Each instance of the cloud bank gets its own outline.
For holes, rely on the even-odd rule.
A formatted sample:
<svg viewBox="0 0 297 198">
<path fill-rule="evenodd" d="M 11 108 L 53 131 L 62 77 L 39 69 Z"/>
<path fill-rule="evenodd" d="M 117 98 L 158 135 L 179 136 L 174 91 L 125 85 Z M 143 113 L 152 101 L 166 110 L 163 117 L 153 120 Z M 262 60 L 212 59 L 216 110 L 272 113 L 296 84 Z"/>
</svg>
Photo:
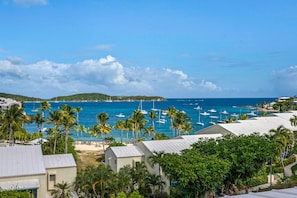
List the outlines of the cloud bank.
<svg viewBox="0 0 297 198">
<path fill-rule="evenodd" d="M 199 93 L 209 93 L 223 90 L 213 82 L 202 79 L 197 82 L 188 74 L 180 70 L 175 70 L 168 68 L 162 68 L 158 69 L 150 67 L 143 68 L 132 66 L 124 66 L 114 57 L 109 55 L 99 59 L 91 59 L 85 60 L 71 64 L 56 63 L 48 60 L 44 60 L 31 64 L 25 64 L 19 57 L 9 57 L 5 60 L 0 60 L 0 74 L 2 81 L 0 88 L 2 92 L 18 94 L 29 96 L 39 97 L 45 99 L 51 98 L 57 96 L 81 93 L 105 93 L 111 95 L 155 95 L 167 97 L 184 97 L 193 96 L 193 91 L 199 97 Z"/>
</svg>

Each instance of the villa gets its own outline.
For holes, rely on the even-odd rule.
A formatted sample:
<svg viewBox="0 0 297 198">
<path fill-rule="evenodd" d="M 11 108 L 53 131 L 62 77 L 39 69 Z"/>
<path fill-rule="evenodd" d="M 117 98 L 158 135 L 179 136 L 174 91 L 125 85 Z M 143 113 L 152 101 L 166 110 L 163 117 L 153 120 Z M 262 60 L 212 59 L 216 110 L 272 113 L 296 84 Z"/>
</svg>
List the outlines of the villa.
<svg viewBox="0 0 297 198">
<path fill-rule="evenodd" d="M 41 145 L 30 145 L 26 146 L 17 145 L 13 146 L 4 146 L 0 147 L 0 157 L 1 161 L 0 166 L 0 189 L 5 190 L 19 190 L 21 191 L 26 190 L 30 191 L 34 198 L 51 198 L 51 191 L 54 190 L 54 185 L 62 182 L 63 181 L 72 184 L 75 182 L 77 167 L 72 154 L 43 155 L 42 154 Z"/>
<path fill-rule="evenodd" d="M 5 110 L 10 108 L 10 106 L 13 106 L 11 105 L 16 104 L 20 106 L 20 107 L 22 106 L 21 102 L 19 102 L 15 100 L 8 98 L 6 98 L 0 97 L 0 109 L 1 109 Z"/>
<path fill-rule="evenodd" d="M 156 165 L 152 168 L 149 161 L 150 156 L 154 155 L 154 152 L 175 153 L 179 154 L 182 150 L 190 148 L 192 144 L 202 139 L 217 138 L 227 134 L 232 134 L 237 136 L 242 135 L 250 135 L 253 133 L 258 133 L 261 135 L 268 134 L 271 129 L 275 129 L 281 125 L 290 130 L 296 130 L 297 128 L 291 125 L 290 120 L 294 115 L 297 115 L 297 111 L 293 111 L 286 113 L 277 113 L 264 117 L 257 117 L 247 120 L 240 120 L 233 123 L 225 123 L 213 125 L 201 130 L 194 135 L 184 135 L 177 138 L 168 140 L 146 141 L 139 142 L 132 146 L 116 147 L 110 147 L 105 152 L 105 163 L 110 166 L 113 171 L 117 172 L 126 165 L 135 166 L 136 163 L 144 162 L 149 172 L 155 174 L 160 174 L 165 182 L 165 190 L 168 192 L 169 181 L 164 174 L 160 173 L 158 165 Z"/>
</svg>

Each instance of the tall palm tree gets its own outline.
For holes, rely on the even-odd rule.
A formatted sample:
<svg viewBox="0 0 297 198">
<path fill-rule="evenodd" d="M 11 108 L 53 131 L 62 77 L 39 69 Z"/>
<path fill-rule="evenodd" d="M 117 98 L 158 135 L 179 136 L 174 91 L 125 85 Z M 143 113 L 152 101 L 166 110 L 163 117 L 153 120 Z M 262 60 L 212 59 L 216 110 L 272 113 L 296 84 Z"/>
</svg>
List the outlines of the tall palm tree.
<svg viewBox="0 0 297 198">
<path fill-rule="evenodd" d="M 77 140 L 79 136 L 79 132 L 82 133 L 82 132 L 85 133 L 87 132 L 87 128 L 83 125 L 79 125 L 79 123 L 77 129 L 76 127 L 77 136 Z"/>
<path fill-rule="evenodd" d="M 284 164 L 283 160 L 287 155 L 292 147 L 293 143 L 293 136 L 292 132 L 288 129 L 281 125 L 276 129 L 272 129 L 268 132 L 271 136 L 272 141 L 276 142 L 279 146 L 278 149 L 277 147 L 279 153 L 278 154 L 280 157 L 281 162 L 284 169 Z"/>
<path fill-rule="evenodd" d="M 76 121 L 77 121 L 75 116 L 75 112 L 73 108 L 70 105 L 64 104 L 61 109 L 61 125 L 63 129 L 65 132 L 65 148 L 64 152 L 67 153 L 68 153 L 68 144 L 69 134 L 70 130 L 76 130 L 77 126 L 78 126 Z"/>
<path fill-rule="evenodd" d="M 151 139 L 150 137 L 152 133 L 153 135 L 153 139 L 155 134 L 156 133 L 153 127 L 152 126 L 148 126 L 146 130 L 146 134 L 148 134 L 148 138 Z"/>
<path fill-rule="evenodd" d="M 122 139 L 123 133 L 124 128 L 125 130 L 125 122 L 122 120 L 118 120 L 115 124 L 114 128 L 116 128 L 120 133 L 120 141 L 122 144 L 123 141 L 123 137 Z"/>
<path fill-rule="evenodd" d="M 112 131 L 110 126 L 107 122 L 109 119 L 108 114 L 105 112 L 103 112 L 97 115 L 97 120 L 99 123 L 100 132 L 102 137 L 103 148 L 104 150 L 105 144 L 105 135 L 111 132 Z"/>
<path fill-rule="evenodd" d="M 297 125 L 297 116 L 295 115 L 294 114 L 292 118 L 290 118 L 290 122 L 292 126 L 296 127 Z"/>
<path fill-rule="evenodd" d="M 82 107 L 79 106 L 75 108 L 76 115 L 77 123 L 79 123 L 79 112 L 83 110 Z"/>
<path fill-rule="evenodd" d="M 23 127 L 23 123 L 29 123 L 29 116 L 25 115 L 23 109 L 18 106 L 20 105 L 14 104 L 7 109 L 3 111 L 3 115 L 1 117 L 1 122 L 0 131 L 3 133 L 9 132 L 9 145 L 12 146 L 14 142 L 14 132 L 17 131 L 25 131 L 25 129 Z"/>
<path fill-rule="evenodd" d="M 140 110 L 136 110 L 132 113 L 132 117 L 131 118 L 134 128 L 133 127 L 135 134 L 135 142 L 139 141 L 138 140 L 138 136 L 141 131 L 141 130 L 144 126 L 144 124 L 146 121 L 145 119 L 144 121 L 144 116 L 141 112 Z"/>
<path fill-rule="evenodd" d="M 124 129 L 126 133 L 126 144 L 128 144 L 129 140 L 128 142 L 129 138 L 128 139 L 129 136 L 129 132 L 131 132 L 133 128 L 133 123 L 131 119 L 126 119 L 124 125 Z M 134 139 L 134 136 L 133 137 Z"/>
<path fill-rule="evenodd" d="M 44 128 L 45 116 L 45 111 L 49 110 L 51 107 L 50 103 L 47 101 L 42 101 L 40 105 L 40 108 L 39 108 L 42 112 L 42 116 L 44 120 L 41 127 L 42 127 L 42 130 Z"/>
<path fill-rule="evenodd" d="M 34 117 L 34 121 L 36 125 L 38 134 L 38 138 L 40 138 L 42 131 L 40 127 L 45 121 L 45 120 L 41 113 L 38 112 Z"/>
<path fill-rule="evenodd" d="M 177 110 L 173 107 L 175 106 L 171 106 L 168 108 L 168 112 L 167 114 L 170 119 L 171 124 L 172 136 L 173 137 L 175 137 L 174 126 L 174 125 L 173 121 L 175 116 L 177 112 Z"/>
<path fill-rule="evenodd" d="M 54 126 L 55 127 L 51 130 L 53 137 L 54 135 L 54 142 L 53 153 L 54 155 L 56 151 L 57 137 L 57 136 L 59 132 L 59 125 L 60 127 L 62 117 L 61 116 L 61 112 L 57 110 L 54 110 L 49 112 L 48 121 L 49 124 L 53 124 Z"/>
<path fill-rule="evenodd" d="M 155 122 L 154 121 L 157 117 L 155 111 L 150 111 L 148 115 L 151 120 L 153 129 L 155 130 Z"/>
<path fill-rule="evenodd" d="M 162 179 L 160 175 L 148 174 L 146 178 L 146 181 L 147 185 L 151 187 L 152 191 L 153 197 L 155 197 L 156 190 L 156 186 L 160 192 L 161 190 L 162 192 L 162 188 L 165 184 L 165 183 Z"/>
<path fill-rule="evenodd" d="M 153 168 L 156 166 L 154 165 L 158 165 L 158 174 L 161 176 L 162 175 L 161 170 L 161 165 L 160 167 L 159 163 L 162 159 L 164 157 L 165 153 L 164 151 L 159 151 L 161 152 L 154 151 L 152 156 L 149 157 L 149 160 L 150 164 L 152 167 Z"/>
<path fill-rule="evenodd" d="M 178 111 L 175 116 L 173 122 L 174 129 L 175 127 L 177 131 L 177 135 L 178 137 L 183 129 L 184 125 L 184 123 L 187 121 L 191 119 L 183 112 L 180 112 Z"/>
<path fill-rule="evenodd" d="M 53 190 L 51 194 L 53 198 L 69 198 L 73 197 L 73 195 L 72 186 L 66 182 L 62 181 L 62 183 L 59 183 L 53 186 L 56 188 Z"/>
</svg>

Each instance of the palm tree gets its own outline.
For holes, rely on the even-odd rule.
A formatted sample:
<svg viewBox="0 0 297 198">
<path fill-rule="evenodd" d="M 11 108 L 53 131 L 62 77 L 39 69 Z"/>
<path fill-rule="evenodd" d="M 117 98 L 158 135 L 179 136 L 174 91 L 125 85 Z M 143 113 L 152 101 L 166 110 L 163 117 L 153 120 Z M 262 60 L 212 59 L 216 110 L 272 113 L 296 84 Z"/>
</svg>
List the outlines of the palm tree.
<svg viewBox="0 0 297 198">
<path fill-rule="evenodd" d="M 177 132 L 177 136 L 179 136 L 181 131 L 182 131 L 183 127 L 184 127 L 184 123 L 189 120 L 191 119 L 183 112 L 177 112 L 174 118 L 173 123 L 174 128 L 176 128 Z"/>
<path fill-rule="evenodd" d="M 295 115 L 294 114 L 292 118 L 290 118 L 290 122 L 292 126 L 296 127 L 297 125 L 297 116 Z"/>
<path fill-rule="evenodd" d="M 133 123 L 131 119 L 126 119 L 124 125 L 124 129 L 126 133 L 126 144 L 128 144 L 128 141 L 129 137 L 128 139 L 129 133 L 130 132 L 131 132 L 133 127 Z M 134 136 L 133 137 L 134 139 Z"/>
<path fill-rule="evenodd" d="M 54 110 L 49 112 L 48 121 L 49 124 L 53 124 L 54 126 L 55 127 L 51 130 L 53 137 L 54 135 L 54 141 L 53 154 L 55 154 L 56 150 L 57 138 L 58 132 L 59 134 L 59 126 L 61 123 L 61 112 L 57 110 Z"/>
<path fill-rule="evenodd" d="M 118 120 L 115 125 L 114 128 L 116 128 L 120 133 L 120 141 L 122 144 L 122 139 L 123 131 L 125 128 L 125 122 L 122 120 Z"/>
<path fill-rule="evenodd" d="M 151 187 L 152 191 L 153 197 L 155 197 L 156 187 L 157 187 L 159 191 L 162 191 L 162 187 L 166 184 L 165 183 L 162 179 L 160 175 L 148 174 L 146 178 L 146 181 L 147 185 Z"/>
<path fill-rule="evenodd" d="M 49 102 L 47 101 L 42 101 L 40 105 L 40 108 L 39 108 L 42 112 L 42 116 L 44 120 L 42 123 L 42 130 L 44 128 L 45 116 L 45 111 L 49 110 L 51 106 Z"/>
<path fill-rule="evenodd" d="M 34 117 L 34 122 L 36 123 L 38 135 L 38 138 L 40 138 L 41 132 L 42 132 L 40 128 L 40 124 L 41 126 L 45 121 L 45 120 L 41 113 L 38 112 Z"/>
<path fill-rule="evenodd" d="M 138 137 L 140 133 L 141 133 L 145 126 L 145 124 L 149 121 L 145 119 L 144 118 L 144 114 L 142 114 L 140 110 L 135 110 L 132 114 L 131 120 L 133 128 L 133 130 L 135 133 L 135 142 L 139 141 L 139 138 Z"/>
<path fill-rule="evenodd" d="M 190 134 L 188 133 L 194 131 L 194 128 L 191 122 L 185 122 L 183 126 L 183 130 L 184 134 L 187 134 L 185 135 Z"/>
<path fill-rule="evenodd" d="M 73 195 L 72 186 L 66 182 L 62 181 L 62 183 L 59 183 L 53 186 L 56 188 L 53 190 L 51 194 L 53 198 L 69 198 L 73 197 Z"/>
<path fill-rule="evenodd" d="M 65 132 L 65 148 L 64 152 L 67 153 L 68 153 L 68 144 L 69 134 L 70 130 L 75 129 L 76 129 L 78 125 L 77 124 L 75 114 L 74 116 L 75 112 L 74 110 L 70 105 L 64 104 L 61 109 L 61 125 L 63 129 Z"/>
<path fill-rule="evenodd" d="M 155 111 L 150 111 L 148 115 L 151 120 L 153 129 L 155 130 L 155 125 L 154 120 L 157 118 L 156 115 Z"/>
<path fill-rule="evenodd" d="M 146 134 L 147 133 L 149 137 L 147 138 L 151 139 L 150 136 L 151 134 L 155 135 L 156 132 L 155 131 L 153 127 L 152 126 L 148 126 L 146 130 Z M 154 138 L 154 137 L 153 136 L 153 138 Z"/>
<path fill-rule="evenodd" d="M 161 177 L 162 172 L 161 174 L 161 165 L 160 167 L 159 163 L 162 159 L 163 158 L 165 153 L 164 151 L 159 151 L 161 152 L 154 151 L 152 156 L 149 157 L 149 161 L 151 166 L 152 166 L 153 169 L 157 163 L 158 167 L 158 173 Z"/>
<path fill-rule="evenodd" d="M 9 145 L 12 146 L 14 142 L 14 132 L 17 131 L 25 131 L 25 129 L 23 127 L 23 123 L 29 123 L 29 118 L 26 114 L 25 116 L 23 109 L 18 106 L 20 105 L 14 104 L 10 107 L 10 108 L 3 111 L 3 116 L 2 114 L 1 119 L 0 124 L 1 122 L 0 131 L 3 133 L 9 132 Z"/>
<path fill-rule="evenodd" d="M 79 106 L 75 108 L 76 115 L 77 123 L 79 123 L 79 112 L 83 110 L 80 106 Z"/>
<path fill-rule="evenodd" d="M 110 126 L 107 122 L 109 119 L 108 114 L 105 112 L 103 112 L 97 115 L 97 120 L 99 123 L 99 127 L 102 138 L 103 148 L 104 150 L 105 144 L 105 135 L 111 132 L 112 130 Z"/>
<path fill-rule="evenodd" d="M 279 145 L 278 150 L 279 153 L 278 154 L 280 157 L 283 168 L 284 168 L 284 164 L 283 160 L 287 155 L 292 147 L 293 143 L 293 136 L 292 132 L 288 129 L 281 125 L 276 129 L 271 129 L 269 132 L 271 136 L 272 141 L 274 141 Z"/>
<path fill-rule="evenodd" d="M 174 129 L 174 125 L 173 121 L 175 116 L 177 112 L 177 110 L 173 107 L 175 106 L 170 106 L 168 109 L 168 113 L 167 114 L 170 119 L 171 124 L 172 136 L 173 138 L 175 136 Z"/>
<path fill-rule="evenodd" d="M 76 127 L 77 136 L 77 140 L 79 136 L 79 132 L 83 133 L 81 132 L 86 133 L 87 132 L 87 128 L 83 125 L 78 125 L 77 129 Z"/>
</svg>

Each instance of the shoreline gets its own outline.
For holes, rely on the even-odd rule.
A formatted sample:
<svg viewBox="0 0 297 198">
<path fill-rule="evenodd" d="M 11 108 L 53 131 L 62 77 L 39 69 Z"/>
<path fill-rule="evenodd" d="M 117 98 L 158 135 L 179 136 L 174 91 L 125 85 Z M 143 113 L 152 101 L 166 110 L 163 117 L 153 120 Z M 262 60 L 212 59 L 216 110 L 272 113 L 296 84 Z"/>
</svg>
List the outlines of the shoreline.
<svg viewBox="0 0 297 198">
<path fill-rule="evenodd" d="M 103 142 L 95 141 L 76 141 L 74 142 L 75 150 L 78 151 L 102 151 L 104 152 L 109 145 L 107 144 L 104 145 L 104 150 L 103 147 Z M 134 144 L 128 144 L 125 146 L 129 146 Z"/>
</svg>

